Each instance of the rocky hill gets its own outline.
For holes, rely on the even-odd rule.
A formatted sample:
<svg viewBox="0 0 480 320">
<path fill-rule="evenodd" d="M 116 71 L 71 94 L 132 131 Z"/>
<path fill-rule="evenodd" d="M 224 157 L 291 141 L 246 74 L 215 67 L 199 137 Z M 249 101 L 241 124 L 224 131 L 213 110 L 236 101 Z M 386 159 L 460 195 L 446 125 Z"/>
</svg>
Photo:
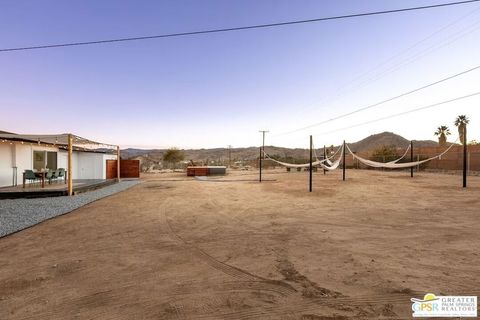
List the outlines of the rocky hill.
<svg viewBox="0 0 480 320">
<path fill-rule="evenodd" d="M 384 133 L 375 134 L 354 143 L 350 143 L 349 145 L 352 150 L 356 152 L 369 151 L 376 149 L 382 146 L 393 146 L 401 148 L 406 148 L 410 143 L 410 141 L 401 136 L 391 132 L 382 132 Z M 437 142 L 430 140 L 413 140 L 415 147 L 432 147 L 439 146 Z"/>
</svg>

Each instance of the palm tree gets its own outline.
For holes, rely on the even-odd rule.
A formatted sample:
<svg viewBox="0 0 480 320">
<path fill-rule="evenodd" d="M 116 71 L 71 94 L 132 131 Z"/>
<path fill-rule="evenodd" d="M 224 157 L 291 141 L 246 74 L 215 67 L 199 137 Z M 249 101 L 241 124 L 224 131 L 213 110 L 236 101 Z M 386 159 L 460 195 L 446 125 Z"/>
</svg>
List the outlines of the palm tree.
<svg viewBox="0 0 480 320">
<path fill-rule="evenodd" d="M 469 120 L 467 116 L 465 115 L 460 115 L 456 118 L 455 122 L 455 126 L 459 127 L 458 128 L 459 135 L 462 145 L 464 142 L 464 136 L 466 129 L 466 127 L 469 122 Z"/>
<path fill-rule="evenodd" d="M 446 126 L 443 125 L 438 127 L 436 132 L 434 134 L 439 136 L 439 145 L 441 146 L 445 146 L 447 141 L 447 135 L 450 135 L 450 129 Z"/>
</svg>

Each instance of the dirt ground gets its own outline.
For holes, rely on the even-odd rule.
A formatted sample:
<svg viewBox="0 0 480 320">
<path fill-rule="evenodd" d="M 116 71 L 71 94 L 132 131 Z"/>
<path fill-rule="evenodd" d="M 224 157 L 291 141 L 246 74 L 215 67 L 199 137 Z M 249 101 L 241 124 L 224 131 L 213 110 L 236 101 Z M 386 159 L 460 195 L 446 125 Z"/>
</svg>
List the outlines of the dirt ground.
<svg viewBox="0 0 480 320">
<path fill-rule="evenodd" d="M 426 292 L 449 295 L 480 295 L 480 177 L 471 177 L 469 189 L 461 189 L 461 176 L 422 173 L 411 179 L 408 173 L 348 170 L 346 182 L 341 181 L 341 172 L 314 174 L 314 193 L 308 193 L 308 173 L 269 172 L 263 177 L 269 180 L 259 184 L 255 172 L 236 172 L 224 177 L 201 181 L 178 174 L 154 174 L 143 177 L 144 182 L 126 191 L 95 202 L 68 214 L 0 239 L 0 319 L 324 319 L 411 318 L 411 297 L 422 298 Z"/>
</svg>

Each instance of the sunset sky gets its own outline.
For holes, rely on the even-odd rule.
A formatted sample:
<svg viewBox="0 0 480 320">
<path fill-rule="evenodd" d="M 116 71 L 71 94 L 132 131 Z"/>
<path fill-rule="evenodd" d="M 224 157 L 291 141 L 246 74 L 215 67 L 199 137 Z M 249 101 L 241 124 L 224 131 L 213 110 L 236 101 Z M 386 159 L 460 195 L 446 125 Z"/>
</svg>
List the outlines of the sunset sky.
<svg viewBox="0 0 480 320">
<path fill-rule="evenodd" d="M 260 129 L 269 130 L 266 144 L 289 147 L 307 147 L 310 133 L 317 145 L 338 144 L 344 139 L 353 142 L 375 133 L 391 131 L 410 139 L 435 139 L 434 132 L 439 125 L 449 125 L 452 131 L 451 141 L 456 139 L 455 117 L 462 113 L 470 117 L 469 140 L 480 140 L 480 95 L 418 112 L 360 126 L 355 125 L 412 109 L 474 93 L 480 91 L 480 69 L 437 86 L 348 117 L 299 131 L 294 130 L 324 121 L 480 65 L 480 2 L 452 7 L 263 29 L 109 44 L 24 51 L 0 52 L 0 130 L 22 133 L 56 133 L 71 132 L 84 137 L 125 147 L 158 148 L 176 146 L 182 148 L 237 147 L 258 146 L 261 142 Z M 444 0 L 411 0 L 393 1 L 369 0 L 317 1 L 257 0 L 229 1 L 220 0 L 188 1 L 12 1 L 2 1 L 0 13 L 0 49 L 35 45 L 152 35 L 297 20 L 448 2 Z"/>
</svg>

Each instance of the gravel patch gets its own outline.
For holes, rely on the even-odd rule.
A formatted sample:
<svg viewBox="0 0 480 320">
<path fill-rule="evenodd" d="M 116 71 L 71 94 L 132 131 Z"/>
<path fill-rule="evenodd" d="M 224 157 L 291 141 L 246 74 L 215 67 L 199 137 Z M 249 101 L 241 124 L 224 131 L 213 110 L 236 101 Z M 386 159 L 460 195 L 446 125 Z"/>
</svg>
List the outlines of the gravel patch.
<svg viewBox="0 0 480 320">
<path fill-rule="evenodd" d="M 65 214 L 92 202 L 125 190 L 139 183 L 139 180 L 125 180 L 118 183 L 70 197 L 66 196 L 45 198 L 23 199 L 12 199 L 0 200 L 0 237 L 2 237 L 37 224 L 48 219 Z"/>
</svg>

